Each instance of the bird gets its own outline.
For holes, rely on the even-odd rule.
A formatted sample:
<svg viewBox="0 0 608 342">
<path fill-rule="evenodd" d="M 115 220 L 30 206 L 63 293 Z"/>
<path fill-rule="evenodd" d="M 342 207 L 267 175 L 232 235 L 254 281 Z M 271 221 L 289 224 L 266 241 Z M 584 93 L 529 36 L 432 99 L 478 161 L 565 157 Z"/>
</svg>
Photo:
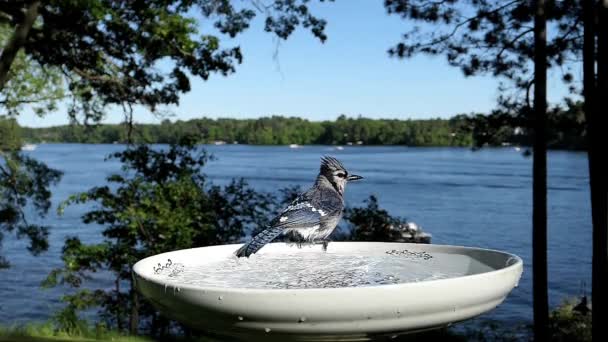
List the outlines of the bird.
<svg viewBox="0 0 608 342">
<path fill-rule="evenodd" d="M 344 192 L 347 183 L 363 179 L 362 176 L 349 173 L 340 161 L 330 156 L 323 156 L 321 160 L 320 171 L 313 186 L 293 200 L 280 214 L 270 221 L 268 226 L 250 241 L 239 248 L 235 253 L 237 257 L 248 257 L 255 253 L 278 236 L 287 233 L 294 233 L 303 241 L 312 243 L 323 242 L 323 250 L 327 250 L 328 238 L 342 218 L 344 207 Z"/>
</svg>

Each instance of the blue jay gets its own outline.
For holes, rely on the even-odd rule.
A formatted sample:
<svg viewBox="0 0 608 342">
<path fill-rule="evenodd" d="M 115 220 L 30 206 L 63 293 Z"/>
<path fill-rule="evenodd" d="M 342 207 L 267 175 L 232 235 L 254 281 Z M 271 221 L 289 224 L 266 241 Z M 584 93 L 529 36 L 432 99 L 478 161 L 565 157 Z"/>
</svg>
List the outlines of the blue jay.
<svg viewBox="0 0 608 342">
<path fill-rule="evenodd" d="M 321 240 L 325 250 L 327 246 L 327 238 L 336 227 L 343 215 L 345 186 L 347 182 L 362 179 L 363 177 L 349 173 L 337 159 L 327 156 L 322 158 L 319 174 L 314 185 L 308 190 L 297 197 L 292 203 L 270 222 L 269 226 L 236 251 L 236 257 L 248 257 L 259 250 L 278 236 L 284 233 L 294 232 L 303 241 L 314 243 Z"/>
</svg>

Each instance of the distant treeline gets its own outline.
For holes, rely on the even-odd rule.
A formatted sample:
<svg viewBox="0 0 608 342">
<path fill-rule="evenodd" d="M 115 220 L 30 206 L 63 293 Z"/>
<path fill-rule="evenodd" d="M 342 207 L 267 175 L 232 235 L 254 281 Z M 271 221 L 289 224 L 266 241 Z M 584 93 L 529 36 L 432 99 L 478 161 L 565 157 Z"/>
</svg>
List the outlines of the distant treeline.
<svg viewBox="0 0 608 342">
<path fill-rule="evenodd" d="M 165 120 L 160 124 L 136 124 L 133 129 L 132 137 L 134 142 L 157 143 L 175 143 L 184 135 L 193 134 L 199 135 L 202 143 L 213 143 L 219 141 L 230 143 L 265 145 L 314 144 L 347 144 L 433 146 L 469 146 L 472 142 L 472 134 L 465 132 L 456 132 L 460 119 L 452 120 L 441 119 L 419 120 L 394 120 L 340 117 L 335 121 L 314 122 L 299 118 L 274 116 L 255 119 L 213 119 L 205 118 L 172 122 Z M 105 124 L 93 126 L 71 125 L 43 128 L 21 128 L 23 140 L 33 142 L 107 143 L 122 142 L 127 141 L 127 131 L 124 125 L 112 125 Z"/>
<path fill-rule="evenodd" d="M 176 143 L 183 135 L 195 135 L 200 137 L 200 143 L 211 144 L 217 142 L 264 145 L 314 144 L 333 145 L 397 145 L 420 146 L 487 146 L 518 145 L 527 146 L 530 140 L 529 132 L 523 127 L 517 127 L 512 121 L 506 120 L 504 115 L 496 114 L 488 115 L 473 114 L 456 116 L 449 119 L 406 120 L 388 119 L 350 118 L 343 116 L 334 121 L 315 122 L 300 118 L 275 116 L 255 119 L 213 119 L 205 118 L 172 122 L 166 119 L 159 124 L 135 124 L 132 130 L 132 143 Z M 101 124 L 92 126 L 76 125 L 69 125 L 44 128 L 21 128 L 21 136 L 24 141 L 34 142 L 97 143 L 123 143 L 127 141 L 127 128 L 121 124 Z M 584 124 L 580 110 L 570 110 L 552 112 L 550 116 L 549 146 L 553 148 L 570 149 L 583 149 L 585 138 Z"/>
</svg>

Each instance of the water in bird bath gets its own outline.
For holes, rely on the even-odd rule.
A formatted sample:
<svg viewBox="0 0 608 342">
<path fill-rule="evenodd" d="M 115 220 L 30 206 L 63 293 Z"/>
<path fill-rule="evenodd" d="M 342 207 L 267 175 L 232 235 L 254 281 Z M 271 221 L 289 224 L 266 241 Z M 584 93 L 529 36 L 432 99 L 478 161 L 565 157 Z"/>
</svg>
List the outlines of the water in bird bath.
<svg viewBox="0 0 608 342">
<path fill-rule="evenodd" d="M 293 252 L 276 254 L 256 254 L 248 258 L 227 257 L 219 260 L 197 263 L 191 260 L 186 263 L 179 260 L 168 260 L 166 264 L 156 269 L 154 273 L 170 286 L 193 285 L 206 287 L 229 288 L 288 289 L 355 287 L 407 283 L 449 278 L 492 271 L 492 268 L 467 255 L 461 254 L 435 253 L 430 254 L 424 251 L 390 250 L 381 254 L 360 256 L 351 254 L 327 253 L 321 251 L 300 253 L 295 248 Z"/>
</svg>

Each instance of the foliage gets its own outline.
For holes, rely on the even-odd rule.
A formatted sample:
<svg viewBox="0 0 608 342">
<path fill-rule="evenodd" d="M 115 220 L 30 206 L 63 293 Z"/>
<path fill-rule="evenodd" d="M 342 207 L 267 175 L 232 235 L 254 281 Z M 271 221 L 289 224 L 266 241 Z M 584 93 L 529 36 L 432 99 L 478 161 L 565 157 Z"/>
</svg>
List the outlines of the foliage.
<svg viewBox="0 0 608 342">
<path fill-rule="evenodd" d="M 33 254 L 37 255 L 47 250 L 48 246 L 48 227 L 44 225 L 39 225 L 28 222 L 25 210 L 29 206 L 33 207 L 38 215 L 44 217 L 51 205 L 49 187 L 60 180 L 62 173 L 56 170 L 48 168 L 46 165 L 18 152 L 0 152 L 0 248 L 4 233 L 15 233 L 17 238 L 27 237 L 31 242 L 27 249 Z M 7 259 L 0 255 L 0 268 L 10 266 Z"/>
<path fill-rule="evenodd" d="M 418 54 L 443 55 L 450 65 L 460 68 L 466 76 L 488 74 L 509 81 L 513 88 L 503 82 L 499 88 L 499 109 L 486 117 L 478 115 L 469 123 L 476 127 L 473 137 L 476 146 L 493 145 L 509 136 L 514 128 L 522 129 L 524 134 L 514 137 L 518 144 L 531 145 L 530 131 L 533 121 L 530 89 L 534 86 L 532 63 L 534 55 L 533 26 L 535 1 L 511 0 L 507 1 L 487 0 L 476 1 L 452 0 L 433 2 L 423 1 L 385 0 L 385 6 L 388 12 L 414 23 L 413 28 L 403 35 L 403 39 L 389 50 L 390 55 L 400 58 L 410 58 Z M 547 37 L 547 67 L 561 73 L 563 82 L 569 86 L 572 93 L 578 91 L 575 85 L 577 64 L 582 56 L 582 14 L 581 1 L 547 1 L 545 16 L 553 32 Z M 566 100 L 566 109 L 555 108 L 549 112 L 549 136 L 548 147 L 582 149 L 586 148 L 584 125 L 581 120 L 572 118 L 572 110 L 581 111 L 582 104 Z"/>
<path fill-rule="evenodd" d="M 79 332 L 75 332 L 58 329 L 53 323 L 41 323 L 39 324 L 29 324 L 24 326 L 6 327 L 0 327 L 0 341 L 6 341 L 41 342 L 64 341 L 86 342 L 99 341 L 132 342 L 151 342 L 152 340 L 144 337 L 126 336 L 115 331 L 109 330 L 102 325 L 98 325 L 93 327 L 89 326 Z"/>
<path fill-rule="evenodd" d="M 592 317 L 591 313 L 584 315 L 572 309 L 577 305 L 573 300 L 568 300 L 551 312 L 549 318 L 549 332 L 552 341 L 573 341 L 575 342 L 592 341 L 591 331 L 592 321 Z"/>
<path fill-rule="evenodd" d="M 547 113 L 547 118 L 548 122 L 547 133 L 548 139 L 547 143 L 549 147 L 556 148 L 566 148 L 571 147 L 588 150 L 587 126 L 583 109 L 583 102 L 578 102 L 566 101 L 566 107 L 562 109 L 558 108 L 554 108 Z"/>
<path fill-rule="evenodd" d="M 62 257 L 64 264 L 63 268 L 53 270 L 46 280 L 44 285 L 51 286 L 63 284 L 80 290 L 63 298 L 68 304 L 59 318 L 63 320 L 62 328 L 69 329 L 71 324 L 78 321 L 76 311 L 98 306 L 103 321 L 110 327 L 123 331 L 128 327 L 132 334 L 141 329 L 155 335 L 167 330 L 170 324 L 145 302 L 140 302 L 132 283 L 131 268 L 135 262 L 145 257 L 170 250 L 237 242 L 252 226 L 265 226 L 274 200 L 270 195 L 255 192 L 242 180 L 233 180 L 229 185 L 222 187 L 208 183 L 202 169 L 210 157 L 194 145 L 194 139 L 184 139 L 165 150 L 155 150 L 147 146 L 138 146 L 116 153 L 112 157 L 122 161 L 124 173 L 109 176 L 107 180 L 111 185 L 95 187 L 84 193 L 73 195 L 60 207 L 59 212 L 67 205 L 90 202 L 98 203 L 97 208 L 83 215 L 83 223 L 96 223 L 104 226 L 104 241 L 94 244 L 85 244 L 77 237 L 70 237 L 66 239 Z M 83 288 L 84 282 L 97 272 L 110 272 L 114 280 L 115 288 L 91 290 Z"/>
<path fill-rule="evenodd" d="M 399 57 L 411 57 L 416 54 L 445 55 L 450 64 L 461 68 L 466 76 L 489 73 L 496 77 L 506 78 L 515 86 L 516 94 L 511 96 L 501 94 L 499 102 L 506 118 L 526 123 L 526 128 L 533 128 L 534 159 L 533 164 L 533 210 L 532 217 L 534 279 L 533 283 L 535 338 L 545 341 L 548 309 L 547 270 L 547 210 L 546 161 L 547 139 L 546 131 L 547 121 L 547 70 L 554 67 L 564 71 L 563 81 L 571 84 L 573 77 L 571 61 L 579 59 L 582 54 L 583 37 L 581 21 L 583 12 L 580 1 L 538 1 L 516 0 L 503 1 L 491 0 L 462 1 L 452 0 L 433 2 L 418 0 L 385 0 L 389 13 L 396 13 L 417 23 L 414 27 L 390 53 Z M 530 104 L 530 90 L 533 86 L 534 92 L 534 104 Z M 601 258 L 606 261 L 604 248 Z"/>
<path fill-rule="evenodd" d="M 500 111 L 495 111 L 488 115 L 478 114 L 458 115 L 448 119 L 414 120 L 393 120 L 341 117 L 335 121 L 314 122 L 299 118 L 288 118 L 276 116 L 256 119 L 198 119 L 172 122 L 165 120 L 159 125 L 135 124 L 133 132 L 133 141 L 144 143 L 174 143 L 183 135 L 200 134 L 199 143 L 213 143 L 220 140 L 229 143 L 286 145 L 290 144 L 336 144 L 393 145 L 426 146 L 499 146 L 503 144 L 520 145 L 529 145 L 531 141 L 529 130 L 524 122 L 514 121 L 510 114 Z M 45 128 L 22 128 L 24 139 L 36 142 L 111 143 L 128 141 L 122 125 L 102 125 L 91 127 L 69 125 Z M 549 112 L 548 143 L 550 148 L 571 149 L 585 149 L 586 132 L 581 102 L 568 102 L 565 108 L 556 107 Z"/>
<path fill-rule="evenodd" d="M 10 69 L 7 82 L 4 87 L 0 87 L 0 115 L 16 116 L 26 105 L 37 114 L 41 116 L 57 109 L 57 103 L 65 97 L 65 88 L 63 80 L 63 76 L 58 68 L 54 67 L 44 67 L 34 60 L 21 49 L 17 54 Z M 0 22 L 0 47 L 4 47 L 12 33 L 12 28 L 5 23 Z"/>
<path fill-rule="evenodd" d="M 304 27 L 321 41 L 325 41 L 325 21 L 313 15 L 308 8 L 309 0 L 275 0 L 265 6 L 256 2 L 237 2 L 226 0 L 145 0 L 114 1 L 108 0 L 83 1 L 53 0 L 49 1 L 1 1 L 0 18 L 3 47 L 0 80 L 12 79 L 12 84 L 0 83 L 0 90 L 6 87 L 5 97 L 13 104 L 43 99 L 61 97 L 63 81 L 74 100 L 69 105 L 68 112 L 74 120 L 78 114 L 84 114 L 85 119 L 99 120 L 103 114 L 103 107 L 109 104 L 122 105 L 129 120 L 132 120 L 132 105 L 142 105 L 154 111 L 158 105 L 178 103 L 180 94 L 190 91 L 190 76 L 206 79 L 214 73 L 228 76 L 243 59 L 239 46 L 225 47 L 219 42 L 222 36 L 234 37 L 248 29 L 253 18 L 260 13 L 265 17 L 265 30 L 282 39 L 287 39 L 296 28 Z M 10 37 L 17 37 L 24 26 L 28 28 L 26 36 L 11 42 Z M 31 14 L 34 20 L 29 25 L 25 13 Z M 37 95 L 35 89 L 44 89 Z M 10 105 L 15 111 L 19 106 Z"/>
<path fill-rule="evenodd" d="M 479 0 L 475 1 L 453 0 L 430 2 L 422 0 L 385 0 L 385 6 L 389 14 L 396 15 L 415 23 L 412 29 L 404 34 L 402 40 L 388 51 L 391 55 L 401 58 L 410 58 L 417 54 L 443 55 L 449 64 L 460 68 L 465 75 L 490 74 L 512 80 L 518 88 L 529 89 L 531 80 L 531 62 L 533 58 L 533 36 L 534 2 L 525 0 Z M 546 15 L 554 30 L 550 37 L 547 48 L 548 66 L 558 68 L 563 71 L 563 80 L 569 84 L 573 81 L 572 63 L 580 60 L 582 44 L 581 5 L 580 1 L 568 0 L 547 2 Z"/>
<path fill-rule="evenodd" d="M 397 228 L 406 223 L 406 219 L 391 216 L 387 211 L 379 207 L 378 200 L 376 196 L 371 195 L 365 202 L 368 206 L 357 208 L 347 208 L 343 218 L 350 223 L 350 235 L 348 239 L 358 241 L 384 241 L 389 242 L 396 241 L 401 239 L 401 233 Z"/>
<path fill-rule="evenodd" d="M 532 135 L 528 121 L 520 117 L 513 117 L 508 111 L 496 110 L 488 115 L 478 114 L 466 116 L 457 116 L 452 119 L 458 122 L 458 131 L 471 134 L 473 142 L 475 148 L 486 146 L 500 146 L 504 144 L 527 146 L 532 145 Z M 556 106 L 547 112 L 547 144 L 549 148 L 587 150 L 587 133 L 583 110 L 583 102 L 566 101 L 566 107 Z"/>
<path fill-rule="evenodd" d="M 20 149 L 22 144 L 21 137 L 21 129 L 15 119 L 5 118 L 0 115 L 0 153 L 4 151 L 16 151 Z"/>
<path fill-rule="evenodd" d="M 239 47 L 223 47 L 220 43 L 220 36 L 234 37 L 246 30 L 258 12 L 265 16 L 265 30 L 286 40 L 297 27 L 304 27 L 321 41 L 325 41 L 325 21 L 314 16 L 308 9 L 309 0 L 276 0 L 267 6 L 262 6 L 256 1 L 236 4 L 228 0 L 185 0 L 74 1 L 70 0 L 28 1 L 0 0 L 0 116 L 16 116 L 26 105 L 40 115 L 56 109 L 58 101 L 67 99 L 67 111 L 72 121 L 78 122 L 81 114 L 85 123 L 101 120 L 106 105 L 121 105 L 130 124 L 133 120 L 133 105 L 143 105 L 153 111 L 161 104 L 177 104 L 181 94 L 190 91 L 190 76 L 206 79 L 212 74 L 229 75 L 243 58 Z M 0 186 L 3 196 L 0 200 L 0 232 L 17 230 L 17 237 L 29 236 L 32 242 L 30 249 L 36 253 L 46 248 L 47 228 L 28 224 L 22 212 L 28 197 L 35 196 L 33 203 L 42 215 L 48 208 L 48 186 L 59 179 L 59 174 L 30 158 L 14 155 L 2 156 Z M 1 119 L 0 124 L 0 150 L 17 150 L 19 141 L 15 137 L 15 123 Z M 129 141 L 132 134 L 114 131 L 106 132 L 105 139 Z M 246 194 L 233 193 L 233 201 Z M 1 257 L 0 265 L 7 266 L 7 261 Z M 81 129 L 85 134 L 89 132 L 87 126 Z"/>
<path fill-rule="evenodd" d="M 201 136 L 199 143 L 212 143 L 216 141 L 223 141 L 229 143 L 237 142 L 247 144 L 277 145 L 298 144 L 335 144 L 396 145 L 425 146 L 470 146 L 472 142 L 470 133 L 456 131 L 458 120 L 431 119 L 427 120 L 389 120 L 360 118 L 347 118 L 343 115 L 335 121 L 314 122 L 299 118 L 289 118 L 275 116 L 256 119 L 198 119 L 174 122 L 164 121 L 159 125 L 134 125 L 133 141 L 149 143 L 175 143 L 181 136 L 196 134 Z M 81 126 L 62 126 L 46 128 L 22 128 L 24 137 L 30 141 L 94 143 L 125 142 L 124 129 L 118 125 L 101 125 L 87 130 Z"/>
</svg>

